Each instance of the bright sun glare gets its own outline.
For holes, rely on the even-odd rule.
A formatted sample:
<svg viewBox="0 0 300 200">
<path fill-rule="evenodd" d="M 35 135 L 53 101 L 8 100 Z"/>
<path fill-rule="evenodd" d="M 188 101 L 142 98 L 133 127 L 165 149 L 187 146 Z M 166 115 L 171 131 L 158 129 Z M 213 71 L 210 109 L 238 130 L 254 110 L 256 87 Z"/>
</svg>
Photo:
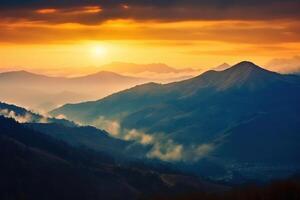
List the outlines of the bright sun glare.
<svg viewBox="0 0 300 200">
<path fill-rule="evenodd" d="M 105 47 L 101 46 L 94 46 L 93 48 L 92 46 L 91 52 L 93 55 L 93 56 L 97 57 L 101 57 L 105 55 L 107 53 L 107 49 Z"/>
</svg>

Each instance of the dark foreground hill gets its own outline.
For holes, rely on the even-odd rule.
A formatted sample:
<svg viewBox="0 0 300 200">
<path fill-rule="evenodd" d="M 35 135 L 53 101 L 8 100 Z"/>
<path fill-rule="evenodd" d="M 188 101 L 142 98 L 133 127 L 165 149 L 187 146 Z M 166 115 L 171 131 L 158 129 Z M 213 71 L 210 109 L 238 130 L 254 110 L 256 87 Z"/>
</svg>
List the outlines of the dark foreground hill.
<svg viewBox="0 0 300 200">
<path fill-rule="evenodd" d="M 158 196 L 147 198 L 143 198 L 143 200 L 148 200 L 152 199 L 161 200 L 167 200 L 171 199 L 176 200 L 231 200 L 262 200 L 260 199 L 267 200 L 298 200 L 300 195 L 300 182 L 299 177 L 293 177 L 286 180 L 274 181 L 268 185 L 260 186 L 254 185 L 240 186 L 226 192 L 222 193 L 214 194 L 202 192 L 195 193 L 191 193 L 174 196 Z"/>
<path fill-rule="evenodd" d="M 10 118 L 12 118 L 28 127 L 44 134 L 46 134 L 58 140 L 63 141 L 67 143 L 72 146 L 79 147 L 84 147 L 96 151 L 105 153 L 120 158 L 118 159 L 127 160 L 130 158 L 144 157 L 147 148 L 146 148 L 141 145 L 128 141 L 126 141 L 111 137 L 108 132 L 96 128 L 91 126 L 81 126 L 65 119 L 60 119 L 51 117 L 47 117 L 37 113 L 35 113 L 24 108 L 14 105 L 0 102 L 0 115 Z"/>
<path fill-rule="evenodd" d="M 31 199 L 29 200 L 52 199 L 134 199 L 152 194 L 163 194 L 180 193 L 190 191 L 217 191 L 223 188 L 216 185 L 202 182 L 195 178 L 181 174 L 157 170 L 145 167 L 138 167 L 138 165 L 128 165 L 124 166 L 116 163 L 113 158 L 105 154 L 88 150 L 84 148 L 76 148 L 54 139 L 49 136 L 33 130 L 12 120 L 0 116 L 0 155 L 1 159 L 0 172 L 0 199 L 4 200 Z"/>
</svg>

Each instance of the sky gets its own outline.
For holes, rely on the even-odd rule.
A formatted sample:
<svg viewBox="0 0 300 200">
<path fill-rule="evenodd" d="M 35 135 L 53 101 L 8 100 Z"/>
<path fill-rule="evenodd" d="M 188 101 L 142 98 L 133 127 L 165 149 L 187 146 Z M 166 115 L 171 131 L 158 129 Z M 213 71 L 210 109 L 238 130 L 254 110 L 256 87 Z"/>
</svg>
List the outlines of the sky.
<svg viewBox="0 0 300 200">
<path fill-rule="evenodd" d="M 277 61 L 296 57 L 300 55 L 300 0 L 206 0 L 73 0 L 0 0 L 0 70 L 23 69 L 34 71 L 48 71 L 60 73 L 62 68 L 71 73 L 74 68 L 80 69 L 83 74 L 94 69 L 101 70 L 101 65 L 113 62 L 152 63 L 164 63 L 179 68 L 189 67 L 203 69 L 210 68 L 225 62 L 233 64 L 243 60 L 250 60 L 260 65 Z"/>
</svg>

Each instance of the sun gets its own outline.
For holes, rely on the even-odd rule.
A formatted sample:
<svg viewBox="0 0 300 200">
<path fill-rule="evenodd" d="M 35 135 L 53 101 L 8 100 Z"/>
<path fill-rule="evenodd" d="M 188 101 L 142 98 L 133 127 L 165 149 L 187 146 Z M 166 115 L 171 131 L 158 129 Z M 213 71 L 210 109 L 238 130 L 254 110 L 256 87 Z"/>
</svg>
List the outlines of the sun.
<svg viewBox="0 0 300 200">
<path fill-rule="evenodd" d="M 93 56 L 98 57 L 102 57 L 106 55 L 107 51 L 107 50 L 104 46 L 96 45 L 98 46 L 94 46 L 91 48 L 91 52 Z"/>
</svg>

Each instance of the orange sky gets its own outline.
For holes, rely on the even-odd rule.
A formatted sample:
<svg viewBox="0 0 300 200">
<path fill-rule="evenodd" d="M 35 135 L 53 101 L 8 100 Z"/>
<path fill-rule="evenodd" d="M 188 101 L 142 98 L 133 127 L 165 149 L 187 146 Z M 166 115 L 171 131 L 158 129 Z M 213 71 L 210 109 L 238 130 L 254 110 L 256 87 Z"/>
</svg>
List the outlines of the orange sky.
<svg viewBox="0 0 300 200">
<path fill-rule="evenodd" d="M 157 12 L 162 19 L 150 18 L 141 18 L 126 16 L 115 16 L 114 11 L 110 10 L 109 17 L 97 21 L 93 20 L 93 16 L 107 15 L 107 9 L 99 5 L 67 6 L 61 7 L 42 7 L 29 9 L 19 8 L 21 15 L 13 18 L 7 7 L 0 22 L 0 70 L 13 69 L 25 69 L 38 72 L 49 71 L 55 74 L 55 70 L 63 68 L 71 73 L 73 68 L 80 68 L 83 74 L 95 70 L 101 70 L 101 65 L 116 61 L 139 63 L 165 63 L 178 68 L 189 67 L 205 69 L 226 62 L 233 64 L 242 60 L 250 60 L 262 65 L 274 58 L 286 58 L 295 56 L 300 54 L 300 32 L 298 16 L 269 18 L 265 17 L 246 19 L 238 16 L 237 11 L 231 12 L 234 17 L 222 17 L 215 19 L 206 19 L 202 16 L 183 17 L 178 19 L 176 17 L 168 19 L 158 11 Z M 129 4 L 122 4 L 120 8 L 125 13 L 132 8 Z M 183 7 L 173 8 L 177 13 L 186 12 L 179 9 Z M 147 12 L 148 7 L 144 8 L 138 5 L 140 10 Z M 171 15 L 174 10 L 169 10 Z M 193 8 L 188 7 L 193 12 Z"/>
</svg>

